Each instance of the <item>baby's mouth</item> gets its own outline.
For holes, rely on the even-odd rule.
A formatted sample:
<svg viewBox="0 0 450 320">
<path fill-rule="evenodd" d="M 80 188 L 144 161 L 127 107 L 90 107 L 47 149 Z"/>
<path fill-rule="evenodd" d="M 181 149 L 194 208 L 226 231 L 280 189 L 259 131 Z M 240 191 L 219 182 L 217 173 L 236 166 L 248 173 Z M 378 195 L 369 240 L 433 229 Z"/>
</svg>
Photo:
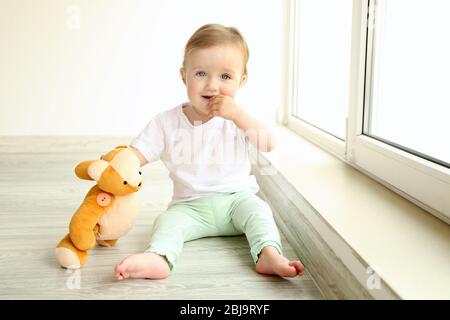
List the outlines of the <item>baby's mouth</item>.
<svg viewBox="0 0 450 320">
<path fill-rule="evenodd" d="M 202 95 L 202 97 L 208 100 L 212 98 L 214 96 L 210 96 Z"/>
</svg>

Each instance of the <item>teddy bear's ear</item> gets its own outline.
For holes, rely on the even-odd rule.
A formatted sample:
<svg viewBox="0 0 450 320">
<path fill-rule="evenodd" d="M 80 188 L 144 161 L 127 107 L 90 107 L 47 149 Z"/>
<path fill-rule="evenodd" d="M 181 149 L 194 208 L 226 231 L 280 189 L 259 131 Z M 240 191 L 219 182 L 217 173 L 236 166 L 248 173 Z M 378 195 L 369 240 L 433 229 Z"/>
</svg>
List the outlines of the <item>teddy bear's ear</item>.
<svg viewBox="0 0 450 320">
<path fill-rule="evenodd" d="M 90 178 L 96 181 L 98 181 L 100 178 L 105 169 L 109 166 L 109 163 L 107 161 L 101 160 L 96 160 L 91 163 L 87 169 L 87 172 Z"/>
<path fill-rule="evenodd" d="M 102 160 L 91 160 L 87 161 L 84 161 L 78 164 L 75 169 L 75 172 L 78 177 L 82 179 L 89 180 L 94 180 L 98 181 L 98 180 L 103 172 L 108 166 L 110 164 L 106 161 Z"/>
<path fill-rule="evenodd" d="M 80 179 L 91 180 L 93 179 L 89 176 L 88 171 L 89 166 L 94 162 L 96 161 L 94 160 L 90 160 L 88 161 L 84 161 L 78 164 L 75 168 L 75 173 Z"/>
</svg>

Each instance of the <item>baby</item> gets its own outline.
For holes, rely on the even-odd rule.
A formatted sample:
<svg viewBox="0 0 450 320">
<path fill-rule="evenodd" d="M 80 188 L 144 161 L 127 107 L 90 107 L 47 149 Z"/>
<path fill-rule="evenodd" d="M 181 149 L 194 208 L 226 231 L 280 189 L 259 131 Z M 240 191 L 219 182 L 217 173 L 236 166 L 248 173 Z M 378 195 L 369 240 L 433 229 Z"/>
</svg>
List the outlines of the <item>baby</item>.
<svg viewBox="0 0 450 320">
<path fill-rule="evenodd" d="M 249 53 L 246 42 L 238 29 L 215 24 L 201 26 L 189 39 L 185 47 L 184 58 L 180 73 L 187 90 L 189 101 L 155 116 L 132 142 L 131 146 L 139 158 L 142 166 L 160 159 L 169 170 L 174 190 L 172 199 L 166 211 L 159 215 L 154 224 L 150 244 L 145 252 L 127 257 L 115 267 L 115 274 L 118 280 L 130 278 L 162 279 L 168 277 L 182 250 L 184 242 L 204 237 L 246 235 L 258 273 L 291 277 L 304 275 L 304 267 L 299 260 L 290 261 L 282 255 L 282 248 L 279 233 L 275 224 L 270 207 L 255 194 L 260 190 L 255 177 L 249 174 L 251 167 L 248 154 L 248 143 L 254 145 L 259 151 L 268 152 L 274 148 L 275 140 L 270 130 L 247 113 L 234 99 L 239 88 L 246 82 Z"/>
</svg>

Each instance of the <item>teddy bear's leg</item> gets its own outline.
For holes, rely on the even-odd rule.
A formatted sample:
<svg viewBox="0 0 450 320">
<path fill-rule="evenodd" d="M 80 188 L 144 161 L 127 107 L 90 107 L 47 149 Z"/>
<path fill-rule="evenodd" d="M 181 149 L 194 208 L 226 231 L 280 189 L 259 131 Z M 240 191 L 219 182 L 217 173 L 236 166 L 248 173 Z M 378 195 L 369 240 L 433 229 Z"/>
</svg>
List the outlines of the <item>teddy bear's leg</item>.
<svg viewBox="0 0 450 320">
<path fill-rule="evenodd" d="M 114 246 L 118 240 L 119 239 L 111 240 L 101 240 L 97 239 L 97 241 L 98 245 L 108 247 Z"/>
<path fill-rule="evenodd" d="M 67 234 L 64 239 L 59 242 L 55 249 L 55 254 L 59 263 L 63 267 L 70 269 L 74 269 L 79 268 L 84 265 L 87 259 L 88 252 L 79 250 L 75 247 L 70 239 L 69 234 Z"/>
</svg>

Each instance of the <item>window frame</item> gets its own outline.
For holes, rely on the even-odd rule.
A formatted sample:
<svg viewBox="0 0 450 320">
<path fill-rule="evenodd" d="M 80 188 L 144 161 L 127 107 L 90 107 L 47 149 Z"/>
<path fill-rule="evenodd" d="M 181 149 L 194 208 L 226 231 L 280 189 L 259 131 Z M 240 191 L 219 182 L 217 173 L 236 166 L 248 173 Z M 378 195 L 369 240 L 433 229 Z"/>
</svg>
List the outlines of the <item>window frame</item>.
<svg viewBox="0 0 450 320">
<path fill-rule="evenodd" d="M 298 53 L 299 41 L 297 41 L 297 37 L 299 26 L 297 17 L 299 12 L 298 0 L 287 0 L 286 6 L 287 16 L 287 36 L 288 54 L 286 55 L 287 63 L 286 73 L 287 81 L 287 99 L 285 115 L 283 120 L 283 124 L 296 133 L 309 139 L 308 140 L 326 148 L 330 152 L 340 159 L 345 159 L 345 142 L 331 134 L 326 132 L 310 123 L 293 115 L 297 105 L 298 97 L 298 74 L 296 71 L 298 67 Z"/>
<path fill-rule="evenodd" d="M 349 106 L 346 127 L 346 139 L 343 141 L 320 129 L 292 115 L 294 109 L 297 103 L 297 92 L 298 40 L 296 42 L 298 9 L 296 3 L 302 0 L 286 0 L 286 51 L 285 76 L 286 92 L 284 116 L 281 123 L 286 127 L 325 150 L 404 197 L 450 225 L 450 169 L 410 153 L 369 136 L 363 133 L 363 125 L 368 117 L 364 113 L 364 108 L 368 110 L 372 85 L 371 79 L 372 75 L 374 29 L 374 16 L 376 5 L 376 0 L 353 0 L 351 47 L 350 80 L 349 89 Z"/>
</svg>

